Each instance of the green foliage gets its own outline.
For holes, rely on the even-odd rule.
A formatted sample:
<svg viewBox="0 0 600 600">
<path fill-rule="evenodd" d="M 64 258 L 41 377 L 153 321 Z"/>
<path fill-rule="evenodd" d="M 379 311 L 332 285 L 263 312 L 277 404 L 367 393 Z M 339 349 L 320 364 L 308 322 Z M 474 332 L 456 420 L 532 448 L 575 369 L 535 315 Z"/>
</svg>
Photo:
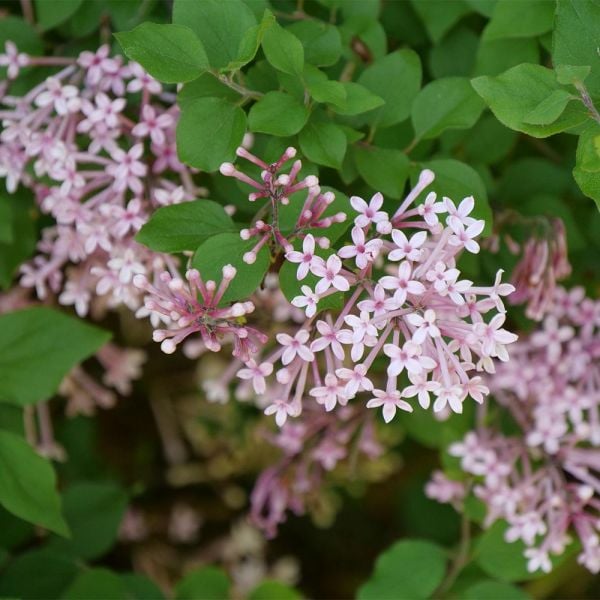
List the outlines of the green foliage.
<svg viewBox="0 0 600 600">
<path fill-rule="evenodd" d="M 264 246 L 259 251 L 255 262 L 250 265 L 243 261 L 244 255 L 252 250 L 256 243 L 254 240 L 243 241 L 238 234 L 230 233 L 223 233 L 211 237 L 198 247 L 192 262 L 193 267 L 199 270 L 205 281 L 211 279 L 218 282 L 222 279 L 222 268 L 229 263 L 237 269 L 237 275 L 231 282 L 222 300 L 223 303 L 246 298 L 256 290 L 261 283 L 270 264 L 270 254 L 268 248 Z"/>
<path fill-rule="evenodd" d="M 229 594 L 230 583 L 226 574 L 223 570 L 213 567 L 206 567 L 191 572 L 182 579 L 177 585 L 175 591 L 175 600 L 228 600 Z"/>
<path fill-rule="evenodd" d="M 203 44 L 211 67 L 215 69 L 221 69 L 240 57 L 240 47 L 248 30 L 256 24 L 256 19 L 253 13 L 242 0 L 229 0 L 225 2 L 218 0 L 203 0 L 199 2 L 191 2 L 187 0 L 176 0 L 173 5 L 173 23 L 182 25 L 191 28 Z"/>
<path fill-rule="evenodd" d="M 2 333 L 0 340 L 0 401 L 23 405 L 29 404 L 48 399 L 55 393 L 62 379 L 71 368 L 91 355 L 110 339 L 110 334 L 96 327 L 52 309 L 44 307 L 35 307 L 0 315 L 0 329 Z M 68 343 L 60 343 L 60 340 L 68 340 Z"/>
<path fill-rule="evenodd" d="M 241 142 L 246 128 L 246 115 L 240 107 L 216 97 L 203 97 L 187 103 L 182 109 L 177 128 L 177 141 L 178 153 L 181 160 L 193 166 L 210 172 L 217 170 L 221 163 L 232 159 L 235 155 L 235 150 Z"/>
<path fill-rule="evenodd" d="M 192 251 L 210 237 L 219 233 L 235 232 L 237 228 L 222 206 L 216 202 L 206 199 L 163 207 L 157 210 L 137 234 L 136 240 L 154 250 L 161 252 L 179 252 L 187 250 Z"/>
<path fill-rule="evenodd" d="M 292 33 L 277 24 L 275 24 L 265 32 L 262 42 L 262 47 L 268 62 L 277 70 L 293 75 L 301 75 L 304 65 L 304 49 L 302 44 L 298 38 Z"/>
<path fill-rule="evenodd" d="M 69 535 L 69 529 L 61 514 L 59 496 L 56 490 L 56 480 L 52 465 L 45 459 L 38 455 L 24 439 L 16 434 L 0 430 L 0 504 L 9 511 L 26 520 L 56 532 L 64 536 Z"/>
<path fill-rule="evenodd" d="M 51 549 L 62 555 L 67 555 L 87 560 L 93 560 L 99 558 L 111 548 L 116 541 L 118 529 L 128 502 L 128 496 L 119 486 L 112 482 L 77 482 L 66 490 L 63 495 L 63 512 L 71 534 L 69 539 L 54 538 L 49 545 Z"/>
<path fill-rule="evenodd" d="M 84 0 L 62 0 L 58 1 L 44 0 L 35 0 L 35 8 L 38 22 L 42 30 L 49 30 L 65 22 L 69 17 L 73 16 L 82 4 Z"/>
<path fill-rule="evenodd" d="M 300 600 L 301 596 L 296 590 L 276 580 L 264 580 L 264 581 L 253 590 L 252 590 L 248 596 L 248 600 Z"/>
<path fill-rule="evenodd" d="M 452 128 L 471 128 L 479 118 L 484 107 L 483 102 L 474 92 L 467 78 L 443 78 L 435 81 L 424 87 L 417 96 L 414 102 L 412 112 L 412 120 L 415 133 L 418 139 L 427 139 L 436 137 L 446 130 Z"/>
<path fill-rule="evenodd" d="M 439 546 L 427 541 L 417 540 L 403 540 L 395 544 L 378 557 L 373 575 L 358 591 L 359 600 L 373 600 L 385 598 L 428 599 L 443 580 L 446 568 L 446 560 L 444 550 Z"/>
<path fill-rule="evenodd" d="M 466 600 L 497 600 L 501 598 L 504 600 L 526 600 L 530 597 L 519 588 L 510 584 L 491 580 L 487 581 L 483 580 L 466 589 L 462 597 Z"/>
<path fill-rule="evenodd" d="M 248 124 L 251 131 L 269 134 L 284 137 L 290 136 L 300 132 L 306 123 L 309 115 L 308 109 L 299 101 L 287 92 L 272 91 L 265 95 L 253 105 L 248 117 Z"/>
<path fill-rule="evenodd" d="M 208 68 L 208 59 L 202 43 L 190 28 L 184 25 L 144 23 L 129 32 L 122 32 L 115 35 L 127 57 L 138 62 L 155 78 L 166 83 L 174 83 L 190 81 L 197 78 L 200 74 Z"/>
</svg>

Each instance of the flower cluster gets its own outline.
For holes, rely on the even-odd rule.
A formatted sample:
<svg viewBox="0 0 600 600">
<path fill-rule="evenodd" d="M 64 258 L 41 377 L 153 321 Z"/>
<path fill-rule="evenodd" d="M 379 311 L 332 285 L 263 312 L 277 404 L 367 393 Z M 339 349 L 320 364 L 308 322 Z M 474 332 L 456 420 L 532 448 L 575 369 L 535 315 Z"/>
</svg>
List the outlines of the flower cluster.
<svg viewBox="0 0 600 600">
<path fill-rule="evenodd" d="M 331 192 L 322 193 L 318 178 L 312 174 L 299 179 L 303 163 L 297 159 L 292 165 L 289 173 L 281 173 L 282 168 L 296 156 L 296 148 L 288 147 L 276 162 L 268 164 L 242 147 L 238 147 L 237 155 L 247 160 L 261 169 L 260 181 L 253 179 L 230 163 L 223 163 L 220 168 L 221 175 L 233 177 L 257 190 L 249 195 L 249 200 L 253 202 L 262 199 L 266 199 L 271 218 L 269 223 L 262 218 L 256 218 L 252 226 L 239 232 L 243 240 L 258 239 L 255 247 L 244 256 L 244 261 L 249 264 L 254 263 L 258 252 L 268 243 L 288 251 L 292 250 L 292 244 L 289 238 L 293 239 L 309 230 L 322 230 L 328 228 L 335 223 L 343 223 L 346 219 L 346 213 L 340 212 L 324 217 L 325 212 L 335 199 L 335 195 Z M 296 219 L 287 235 L 283 230 L 279 217 L 280 207 L 289 205 L 291 196 L 306 189 L 306 196 Z M 330 240 L 323 235 L 312 239 L 322 248 L 328 248 Z"/>
<path fill-rule="evenodd" d="M 473 491 L 487 506 L 486 525 L 503 518 L 509 523 L 505 539 L 510 542 L 520 539 L 525 543 L 529 571 L 551 571 L 550 555 L 562 553 L 574 531 L 583 546 L 578 561 L 592 572 L 600 572 L 600 302 L 586 298 L 581 287 L 570 291 L 557 287 L 547 314 L 538 330 L 513 346 L 511 353 L 514 360 L 502 365 L 488 383 L 497 401 L 511 416 L 520 435 L 511 436 L 483 427 L 467 434 L 464 440 L 451 446 L 449 452 L 460 458 L 462 469 L 477 480 Z M 449 484 L 429 488 L 430 493 L 442 501 L 453 501 L 460 499 L 456 492 L 450 494 Z"/>
<path fill-rule="evenodd" d="M 166 271 L 161 273 L 153 286 L 144 275 L 139 274 L 134 277 L 134 285 L 147 293 L 144 304 L 144 311 L 167 324 L 167 329 L 154 329 L 153 340 L 161 343 L 162 351 L 169 354 L 174 352 L 178 344 L 192 334 L 199 333 L 202 349 L 218 352 L 221 348 L 223 338 L 233 344 L 233 355 L 241 360 L 250 361 L 252 356 L 267 339 L 264 334 L 253 328 L 243 324 L 243 318 L 254 311 L 254 304 L 249 301 L 221 307 L 219 305 L 231 281 L 236 276 L 236 269 L 231 265 L 226 265 L 223 269 L 221 282 L 218 287 L 212 279 L 204 282 L 199 272 L 195 269 L 188 270 L 186 274 L 187 283 L 178 276 L 173 276 Z"/>
<path fill-rule="evenodd" d="M 339 463 L 349 458 L 351 441 L 353 445 L 355 460 L 359 452 L 370 460 L 382 454 L 384 448 L 377 442 L 372 415 L 356 406 L 346 406 L 332 412 L 323 412 L 317 405 L 308 408 L 302 420 L 295 422 L 286 422 L 275 436 L 270 436 L 272 444 L 281 450 L 282 456 L 278 462 L 263 471 L 256 483 L 251 498 L 252 507 L 251 514 L 252 521 L 263 530 L 268 537 L 274 537 L 279 524 L 285 521 L 287 511 L 303 514 L 309 501 L 322 486 L 326 474 L 336 468 Z"/>
<path fill-rule="evenodd" d="M 484 221 L 472 217 L 474 198 L 464 198 L 457 207 L 450 198 L 440 199 L 431 191 L 420 205 L 414 202 L 432 182 L 435 174 L 425 169 L 414 188 L 391 216 L 383 208 L 384 198 L 378 193 L 368 202 L 356 196 L 349 201 L 356 215 L 348 244 L 324 257 L 317 249 L 318 241 L 313 234 L 296 230 L 298 246 L 285 252 L 285 260 L 297 265 L 296 275 L 302 294 L 292 299 L 292 304 L 306 312 L 303 324 L 276 333 L 277 347 L 266 349 L 240 369 L 237 376 L 250 381 L 261 404 L 266 404 L 265 413 L 274 415 L 278 426 L 301 414 L 305 403 L 320 403 L 327 412 L 364 392 L 368 396 L 367 407 L 382 408 L 384 419 L 389 422 L 398 410 L 413 411 L 409 398 L 416 398 L 423 408 L 428 408 L 433 394 L 435 412 L 462 411 L 462 403 L 468 395 L 480 402 L 488 391 L 477 371 L 494 371 L 493 358 L 508 360 L 506 345 L 516 341 L 516 336 L 502 328 L 505 318 L 502 298 L 515 290 L 511 285 L 500 283 L 501 270 L 492 286 L 477 286 L 462 277 L 456 263 L 460 251 L 479 252 L 477 238 L 484 228 Z M 371 366 L 383 355 L 387 358 L 387 379 L 381 385 Z M 328 309 L 316 315 L 324 299 L 340 301 L 339 311 Z M 319 192 L 310 185 L 307 202 Z M 224 170 L 243 178 L 229 163 Z M 267 179 L 272 170 L 262 172 Z M 303 283 L 311 279 L 313 286 Z"/>
<path fill-rule="evenodd" d="M 124 305 L 133 311 L 141 307 L 144 293 L 132 283 L 137 273 L 154 280 L 161 272 L 176 270 L 176 261 L 171 257 L 155 253 L 135 242 L 134 236 L 156 208 L 193 199 L 205 193 L 193 183 L 191 170 L 178 161 L 175 144 L 175 126 L 178 113 L 173 94 L 168 93 L 136 63 L 125 63 L 120 56 L 110 57 L 108 46 L 103 46 L 95 53 L 83 52 L 75 59 L 55 57 L 29 57 L 19 53 L 7 42 L 5 54 L 0 55 L 0 63 L 9 65 L 9 78 L 17 75 L 19 66 L 63 66 L 62 70 L 50 76 L 21 97 L 11 96 L 8 87 L 0 98 L 3 130 L 0 136 L 0 175 L 5 177 L 8 191 L 12 193 L 20 183 L 33 191 L 41 211 L 53 217 L 57 224 L 44 228 L 38 255 L 22 268 L 21 286 L 34 288 L 40 300 L 56 295 L 60 304 L 74 307 L 80 316 L 103 314 L 106 309 Z"/>
</svg>

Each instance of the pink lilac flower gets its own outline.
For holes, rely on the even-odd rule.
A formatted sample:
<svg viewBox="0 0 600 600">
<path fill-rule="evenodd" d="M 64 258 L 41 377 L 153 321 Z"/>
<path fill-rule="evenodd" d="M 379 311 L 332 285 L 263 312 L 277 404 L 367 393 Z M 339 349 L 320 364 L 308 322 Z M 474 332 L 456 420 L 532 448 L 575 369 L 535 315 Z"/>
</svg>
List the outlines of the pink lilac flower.
<svg viewBox="0 0 600 600">
<path fill-rule="evenodd" d="M 511 345 L 511 361 L 499 365 L 496 374 L 471 383 L 471 394 L 480 390 L 480 402 L 489 389 L 499 404 L 512 418 L 518 433 L 508 434 L 483 425 L 484 418 L 478 419 L 479 427 L 449 447 L 449 453 L 459 459 L 467 481 L 442 485 L 439 474 L 427 488 L 427 494 L 443 502 L 461 503 L 461 495 L 455 486 L 462 485 L 464 497 L 469 487 L 486 506 L 487 514 L 484 525 L 489 526 L 499 519 L 507 523 L 505 539 L 510 543 L 520 540 L 524 543 L 528 570 L 548 572 L 552 569 L 552 557 L 562 554 L 572 538 L 576 536 L 582 547 L 577 561 L 594 573 L 600 572 L 600 321 L 589 316 L 600 313 L 600 302 L 582 296 L 581 291 L 570 292 L 558 287 L 537 331 Z M 571 303 L 571 298 L 578 298 L 578 304 Z"/>
</svg>

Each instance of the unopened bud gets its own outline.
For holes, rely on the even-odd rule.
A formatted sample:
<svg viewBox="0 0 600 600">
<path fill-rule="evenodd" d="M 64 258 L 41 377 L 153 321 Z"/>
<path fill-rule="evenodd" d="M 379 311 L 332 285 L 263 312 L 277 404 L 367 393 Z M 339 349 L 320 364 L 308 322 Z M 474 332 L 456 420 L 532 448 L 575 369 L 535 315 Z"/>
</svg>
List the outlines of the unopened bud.
<svg viewBox="0 0 600 600">
<path fill-rule="evenodd" d="M 228 264 L 224 266 L 222 270 L 223 278 L 228 280 L 232 280 L 235 276 L 237 272 L 236 268 L 232 265 Z"/>
<path fill-rule="evenodd" d="M 228 162 L 223 162 L 220 166 L 219 170 L 222 175 L 227 176 L 232 176 L 235 172 L 236 170 L 233 164 Z"/>
<path fill-rule="evenodd" d="M 253 264 L 256 260 L 256 255 L 253 251 L 249 251 L 243 255 L 243 261 L 247 264 Z"/>
</svg>

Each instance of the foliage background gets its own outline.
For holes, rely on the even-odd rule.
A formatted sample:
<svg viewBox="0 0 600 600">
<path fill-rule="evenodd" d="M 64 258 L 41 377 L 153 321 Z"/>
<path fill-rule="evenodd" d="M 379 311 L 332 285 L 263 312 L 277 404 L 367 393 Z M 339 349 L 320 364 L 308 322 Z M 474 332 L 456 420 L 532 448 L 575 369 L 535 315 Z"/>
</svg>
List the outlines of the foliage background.
<svg viewBox="0 0 600 600">
<path fill-rule="evenodd" d="M 473 193 L 481 217 L 509 226 L 514 239 L 524 240 L 532 226 L 513 217 L 559 216 L 565 222 L 573 271 L 569 284 L 583 284 L 592 297 L 597 296 L 600 266 L 600 144 L 600 125 L 590 106 L 600 95 L 600 4 L 594 0 L 445 0 L 377 1 L 325 0 L 300 2 L 248 0 L 162 2 L 158 0 L 37 0 L 31 3 L 4 2 L 0 24 L 0 43 L 10 40 L 31 54 L 72 55 L 107 42 L 167 83 L 185 82 L 176 98 L 182 110 L 178 139 L 179 157 L 201 170 L 197 180 L 219 204 L 235 204 L 239 221 L 253 216 L 243 188 L 217 174 L 219 163 L 231 159 L 246 130 L 255 133 L 255 153 L 273 159 L 289 144 L 300 148 L 307 170 L 344 194 L 366 196 L 382 190 L 390 207 L 402 197 L 408 180 L 426 166 L 437 172 L 436 187 L 456 199 Z M 162 586 L 171 586 L 191 567 L 213 562 L 228 568 L 207 549 L 245 515 L 247 495 L 258 472 L 269 462 L 271 449 L 262 442 L 259 413 L 242 404 L 211 405 L 199 396 L 198 382 L 212 368 L 209 360 L 200 367 L 184 358 L 166 357 L 149 344 L 150 361 L 132 396 L 93 418 L 63 418 L 60 397 L 52 405 L 57 439 L 70 458 L 54 465 L 73 539 L 39 535 L 35 528 L 3 510 L 0 514 L 0 595 L 21 597 L 80 596 L 99 590 L 148 598 L 158 593 L 147 580 L 127 579 L 114 573 L 143 571 Z M 391 449 L 385 458 L 354 471 L 346 467 L 333 474 L 331 485 L 316 498 L 309 516 L 292 517 L 264 551 L 268 563 L 290 554 L 299 561 L 301 577 L 297 586 L 304 597 L 351 597 L 370 578 L 377 555 L 402 538 L 421 538 L 443 546 L 452 556 L 459 542 L 461 522 L 453 510 L 424 498 L 423 486 L 445 446 L 468 428 L 470 413 L 439 425 L 426 415 L 406 415 L 385 431 Z M 521 588 L 491 588 L 505 597 L 599 597 L 600 584 L 569 557 L 549 576 L 528 580 L 516 552 L 493 530 L 470 547 L 470 561 L 449 594 L 467 598 L 469 587 L 482 580 L 517 582 Z M 44 223 L 24 191 L 0 197 L 0 284 L 5 290 L 12 286 L 19 265 L 30 256 Z M 189 504 L 205 519 L 200 538 L 192 543 L 176 543 L 168 537 L 168 514 L 179 501 Z M 154 534 L 139 544 L 117 541 L 117 528 L 130 501 L 152 520 Z M 499 266 L 510 271 L 516 259 L 503 247 L 498 254 L 483 253 L 460 265 L 469 277 L 491 279 Z M 125 314 L 116 314 L 101 325 L 131 345 L 147 345 L 148 332 Z M 189 27 L 195 36 L 174 35 L 181 47 L 172 55 L 151 52 L 168 42 L 141 23 L 168 23 Z M 401 549 L 386 571 L 385 560 L 362 596 L 376 596 L 377 585 L 417 568 L 401 556 Z M 20 390 L 31 386 L 22 382 L 38 376 L 44 365 L 10 363 L 8 345 L 0 340 L 0 374 L 21 370 Z M 0 404 L 0 427 L 18 437 L 24 435 L 15 403 Z M 178 597 L 224 587 L 219 572 L 203 572 L 213 583 L 179 585 Z M 52 71 L 27 72 L 15 84 L 24 91 Z M 510 318 L 521 330 L 532 327 L 519 309 L 511 309 Z M 73 363 L 90 355 L 96 342 L 87 340 L 91 347 L 66 361 Z M 151 231 L 143 242 L 159 250 Z M 0 385 L 2 400 L 11 400 L 5 383 Z M 43 328 L 28 321 L 32 335 Z M 434 591 L 415 591 L 422 598 Z M 432 562 L 435 549 L 425 553 Z"/>
</svg>

